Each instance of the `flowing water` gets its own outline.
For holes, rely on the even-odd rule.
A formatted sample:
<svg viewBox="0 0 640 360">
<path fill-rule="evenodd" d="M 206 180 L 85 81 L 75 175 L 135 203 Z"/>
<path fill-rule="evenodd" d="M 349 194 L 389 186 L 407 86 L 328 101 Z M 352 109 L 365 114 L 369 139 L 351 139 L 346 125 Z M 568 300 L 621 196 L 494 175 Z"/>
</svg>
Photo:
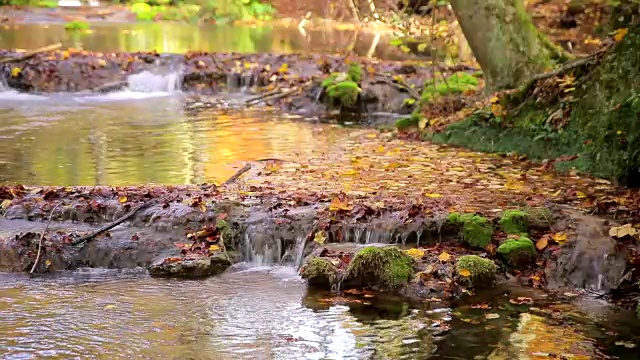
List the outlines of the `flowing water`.
<svg viewBox="0 0 640 360">
<path fill-rule="evenodd" d="M 240 264 L 217 277 L 199 281 L 182 281 L 150 278 L 142 271 L 87 270 L 37 278 L 0 273 L 0 359 L 385 359 L 525 359 L 533 351 L 524 345 L 537 337 L 548 343 L 534 349 L 541 356 L 582 354 L 581 359 L 594 358 L 596 345 L 623 359 L 637 359 L 637 326 L 620 324 L 611 316 L 603 316 L 608 327 L 594 325 L 593 321 L 564 325 L 528 314 L 528 307 L 511 306 L 508 297 L 490 296 L 486 310 L 463 305 L 452 309 L 428 302 L 416 307 L 398 299 L 354 296 L 339 297 L 325 293 L 309 292 L 292 267 L 263 266 L 274 262 L 271 252 L 255 247 L 245 257 L 252 265 Z M 179 74 L 170 72 L 162 74 L 144 73 L 130 77 L 128 90 L 99 95 L 59 94 L 44 96 L 23 94 L 0 88 L 0 182 L 48 185 L 185 184 L 225 180 L 247 161 L 270 157 L 287 159 L 328 148 L 348 135 L 348 129 L 312 123 L 276 112 L 211 109 L 200 112 L 184 110 L 185 94 L 179 93 Z M 271 51 L 276 44 L 290 44 L 289 51 L 309 47 L 277 40 L 277 31 L 264 30 L 266 38 L 252 34 L 258 30 L 218 31 L 196 33 L 149 24 L 150 29 L 160 28 L 158 38 L 152 30 L 138 32 L 126 23 L 116 32 L 107 24 L 81 39 L 71 39 L 56 25 L 26 25 L 31 31 L 9 30 L 0 33 L 0 47 L 36 47 L 58 41 L 80 41 L 83 47 L 98 51 L 135 50 L 184 51 L 198 46 L 200 50 Z M 303 237 L 287 262 L 299 266 Z M 241 49 L 239 43 L 246 40 L 246 31 L 254 47 Z M 227 102 L 243 102 L 242 93 L 226 98 Z M 578 344 L 578 350 L 567 348 L 566 344 Z M 552 339 L 565 339 L 558 345 Z"/>
</svg>

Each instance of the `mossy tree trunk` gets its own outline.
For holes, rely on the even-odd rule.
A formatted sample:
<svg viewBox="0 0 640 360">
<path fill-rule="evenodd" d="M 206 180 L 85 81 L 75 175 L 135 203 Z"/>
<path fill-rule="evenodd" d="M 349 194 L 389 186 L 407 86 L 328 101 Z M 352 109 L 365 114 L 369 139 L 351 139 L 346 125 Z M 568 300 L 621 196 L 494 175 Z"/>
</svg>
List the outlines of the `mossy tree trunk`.
<svg viewBox="0 0 640 360">
<path fill-rule="evenodd" d="M 524 0 L 450 0 L 451 5 L 476 58 L 484 72 L 489 90 L 496 90 L 514 88 L 525 81 L 534 74 L 539 73 L 553 66 L 552 58 L 560 56 L 562 52 L 540 33 L 533 23 L 524 6 Z"/>
</svg>

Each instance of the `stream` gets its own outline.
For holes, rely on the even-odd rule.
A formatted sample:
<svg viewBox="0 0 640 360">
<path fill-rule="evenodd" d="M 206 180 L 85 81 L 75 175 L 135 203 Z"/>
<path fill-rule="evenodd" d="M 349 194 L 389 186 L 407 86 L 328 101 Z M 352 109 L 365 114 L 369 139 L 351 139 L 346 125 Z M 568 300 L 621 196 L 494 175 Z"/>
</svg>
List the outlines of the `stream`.
<svg viewBox="0 0 640 360">
<path fill-rule="evenodd" d="M 544 293 L 533 293 L 533 304 L 514 304 L 508 291 L 477 296 L 452 308 L 436 303 L 410 304 L 401 299 L 353 295 L 339 295 L 309 291 L 292 267 L 240 263 L 217 277 L 195 281 L 184 281 L 150 278 L 143 269 L 122 271 L 98 269 L 65 272 L 34 278 L 13 274 L 0 274 L 0 359 L 468 359 L 595 359 L 614 355 L 622 359 L 638 359 L 637 338 L 640 328 L 631 312 L 622 312 L 595 300 L 582 305 L 544 301 Z M 193 184 L 225 181 L 248 161 L 264 158 L 296 159 L 310 153 L 322 153 L 350 135 L 350 128 L 309 121 L 269 110 L 210 109 L 193 113 L 184 108 L 186 94 L 178 92 L 175 77 L 146 75 L 130 78 L 128 90 L 101 95 L 55 94 L 46 96 L 22 94 L 0 87 L 0 184 L 65 185 Z M 224 30 L 209 29 L 212 39 L 206 40 L 206 28 L 190 38 L 193 28 L 159 25 L 103 24 L 83 39 L 68 38 L 59 24 L 43 25 L 27 24 L 1 33 L 0 47 L 35 47 L 59 41 L 97 51 L 148 50 L 179 52 L 199 47 L 203 50 L 232 51 L 270 51 L 283 42 L 274 37 L 279 31 L 238 29 L 226 34 L 226 43 L 216 40 Z M 581 321 L 556 321 L 535 311 L 538 301 L 553 314 L 579 312 Z M 287 53 L 310 47 L 308 43 L 290 45 Z M 227 97 L 229 103 L 245 101 L 242 93 Z M 248 33 L 255 47 L 240 47 Z M 319 44 L 314 50 L 331 51 L 331 46 Z M 268 33 L 270 43 L 252 33 Z M 32 30 L 20 32 L 22 26 Z"/>
</svg>

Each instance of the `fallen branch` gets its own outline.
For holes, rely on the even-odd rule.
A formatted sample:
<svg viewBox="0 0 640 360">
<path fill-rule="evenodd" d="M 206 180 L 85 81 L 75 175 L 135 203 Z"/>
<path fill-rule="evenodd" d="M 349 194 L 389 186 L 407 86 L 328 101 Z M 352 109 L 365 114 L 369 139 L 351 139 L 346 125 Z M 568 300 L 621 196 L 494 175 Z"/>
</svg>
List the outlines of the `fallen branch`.
<svg viewBox="0 0 640 360">
<path fill-rule="evenodd" d="M 236 180 L 246 172 L 250 170 L 252 167 L 250 163 L 247 163 L 244 167 L 239 170 L 227 180 L 222 184 L 224 185 L 228 185 L 232 183 Z"/>
<path fill-rule="evenodd" d="M 245 101 L 246 106 L 247 105 L 252 105 L 253 103 L 257 103 L 264 99 L 266 97 L 273 95 L 278 94 L 282 91 L 280 88 L 276 88 L 276 89 L 269 91 L 266 92 L 251 98 Z"/>
<path fill-rule="evenodd" d="M 592 55 L 582 58 L 572 62 L 567 63 L 553 71 L 536 75 L 529 80 L 522 87 L 521 93 L 527 93 L 535 83 L 541 80 L 544 80 L 553 77 L 562 75 L 574 69 L 584 65 L 596 59 L 597 53 Z"/>
<path fill-rule="evenodd" d="M 51 223 L 53 214 L 60 204 L 57 204 L 51 211 L 45 228 L 41 234 L 39 241 L 37 255 L 34 263 L 30 271 L 31 275 L 35 270 L 40 258 L 43 239 Z"/>
<path fill-rule="evenodd" d="M 280 91 L 276 93 L 272 93 L 265 96 L 262 96 L 258 98 L 251 99 L 246 102 L 247 105 L 254 105 L 258 104 L 262 102 L 265 102 L 273 100 L 277 100 L 288 96 L 300 90 L 296 87 L 294 87 L 290 89 L 285 91 Z M 251 102 L 249 101 L 254 100 Z"/>
<path fill-rule="evenodd" d="M 33 50 L 25 52 L 23 55 L 15 57 L 11 57 L 0 59 L 0 64 L 5 64 L 13 62 L 19 62 L 30 58 L 38 54 L 58 50 L 63 46 L 60 42 L 56 44 L 47 46 Z"/>
<path fill-rule="evenodd" d="M 82 249 L 88 242 L 92 240 L 97 236 L 111 229 L 124 222 L 130 218 L 141 209 L 146 207 L 160 200 L 159 199 L 153 199 L 135 207 L 130 211 L 124 215 L 112 222 L 102 227 L 90 234 L 81 237 L 72 241 L 71 244 L 72 246 L 82 245 L 78 248 Z"/>
</svg>

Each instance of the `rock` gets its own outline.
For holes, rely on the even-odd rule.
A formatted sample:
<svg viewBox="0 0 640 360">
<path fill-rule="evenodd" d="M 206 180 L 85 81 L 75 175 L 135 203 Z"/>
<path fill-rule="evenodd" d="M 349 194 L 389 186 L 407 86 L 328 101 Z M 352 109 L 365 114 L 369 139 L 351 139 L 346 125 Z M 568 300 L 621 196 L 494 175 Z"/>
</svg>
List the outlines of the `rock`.
<svg viewBox="0 0 640 360">
<path fill-rule="evenodd" d="M 526 212 L 519 210 L 506 210 L 502 215 L 499 222 L 501 228 L 505 233 L 510 234 L 524 234 L 528 233 L 528 216 Z"/>
<path fill-rule="evenodd" d="M 572 214 L 571 220 L 577 232 L 576 236 L 561 247 L 556 262 L 545 272 L 550 288 L 576 287 L 605 292 L 618 288 L 622 281 L 627 267 L 627 253 L 624 246 L 619 246 L 618 242 L 610 237 L 607 232 L 608 226 L 605 226 L 605 220 L 585 215 Z"/>
<path fill-rule="evenodd" d="M 310 286 L 322 289 L 329 290 L 333 288 L 337 284 L 342 276 L 340 270 L 327 258 L 316 257 L 312 259 L 300 269 L 300 276 L 307 281 Z"/>
<path fill-rule="evenodd" d="M 456 265 L 456 272 L 459 277 L 461 282 L 467 286 L 477 288 L 490 287 L 494 286 L 498 268 L 492 260 L 482 258 L 476 255 L 461 256 Z"/>
<path fill-rule="evenodd" d="M 479 248 L 485 248 L 491 241 L 493 232 L 493 228 L 490 221 L 488 219 L 478 215 L 472 214 L 467 214 L 451 213 L 448 217 L 449 222 L 450 222 L 461 227 L 461 231 L 462 239 L 470 245 Z"/>
<path fill-rule="evenodd" d="M 194 258 L 177 258 L 175 257 L 165 258 L 153 263 L 148 270 L 151 276 L 162 276 L 186 278 L 200 278 L 212 276 L 221 273 L 229 267 L 231 263 L 224 254 L 218 254 L 210 257 L 205 256 Z"/>
<path fill-rule="evenodd" d="M 584 12 L 586 9 L 588 1 L 586 0 L 571 0 L 567 5 L 567 15 L 574 16 L 578 15 Z"/>
<path fill-rule="evenodd" d="M 415 272 L 413 265 L 413 258 L 401 250 L 394 246 L 382 247 L 375 247 L 371 246 L 363 249 L 358 252 L 350 263 L 346 273 L 345 283 L 352 287 L 365 287 L 369 286 L 384 291 L 395 291 L 400 289 L 410 281 Z"/>
<path fill-rule="evenodd" d="M 522 236 L 516 239 L 508 239 L 497 248 L 497 253 L 504 258 L 509 265 L 518 268 L 527 266 L 534 261 L 537 253 L 533 242 L 528 237 Z"/>
</svg>

